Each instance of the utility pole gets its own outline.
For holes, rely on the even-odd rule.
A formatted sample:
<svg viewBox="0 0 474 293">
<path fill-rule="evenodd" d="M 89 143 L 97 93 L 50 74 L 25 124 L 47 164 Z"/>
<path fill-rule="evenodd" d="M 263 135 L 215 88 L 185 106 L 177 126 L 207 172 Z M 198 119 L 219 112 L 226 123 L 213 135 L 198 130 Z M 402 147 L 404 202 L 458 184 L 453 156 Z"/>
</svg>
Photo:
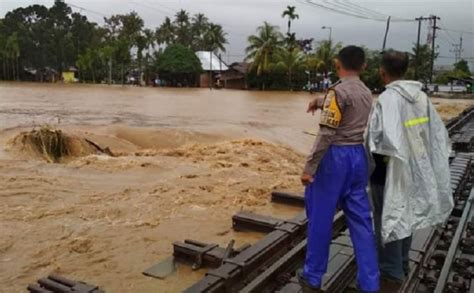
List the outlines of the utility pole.
<svg viewBox="0 0 474 293">
<path fill-rule="evenodd" d="M 449 52 L 453 52 L 455 56 L 455 63 L 458 63 L 460 56 L 459 57 L 460 49 L 460 44 L 453 44 L 451 45 L 455 48 Z"/>
<path fill-rule="evenodd" d="M 222 56 L 220 52 L 218 56 L 219 60 L 219 73 L 220 77 L 218 83 L 219 81 L 219 87 L 223 86 L 221 85 L 222 71 Z"/>
<path fill-rule="evenodd" d="M 461 34 L 460 39 L 460 40 L 458 44 L 453 44 L 451 45 L 455 48 L 450 52 L 454 52 L 455 56 L 455 63 L 458 63 L 462 58 L 462 54 L 463 50 L 462 47 L 463 39 Z"/>
<path fill-rule="evenodd" d="M 329 42 L 331 45 L 332 41 L 332 27 L 327 26 L 323 26 L 322 29 L 328 29 L 329 31 Z"/>
<path fill-rule="evenodd" d="M 213 51 L 210 51 L 210 63 L 209 80 L 209 88 L 211 91 L 213 87 L 213 83 L 212 79 L 213 81 L 212 68 L 212 59 Z"/>
<path fill-rule="evenodd" d="M 387 20 L 386 27 L 386 29 L 383 42 L 382 52 L 384 52 L 386 47 L 386 43 L 389 31 L 390 26 L 391 16 L 389 16 Z"/>
<path fill-rule="evenodd" d="M 417 40 L 416 51 L 415 70 L 415 80 L 418 80 L 419 78 L 419 67 L 420 59 L 419 61 L 420 49 L 420 43 L 421 27 L 421 22 L 428 19 L 424 17 L 420 17 L 415 19 L 418 21 L 418 29 Z"/>
<path fill-rule="evenodd" d="M 436 26 L 437 20 L 440 20 L 440 17 L 433 15 L 429 18 L 433 20 L 433 25 L 432 30 L 433 28 L 432 43 L 432 49 L 431 60 L 430 79 L 430 83 L 434 82 L 433 81 L 434 71 L 435 51 L 436 30 L 440 28 Z"/>
<path fill-rule="evenodd" d="M 421 16 L 421 17 L 414 19 L 418 21 L 418 31 L 417 38 L 416 51 L 415 70 L 415 80 L 417 80 L 419 79 L 419 75 L 420 57 L 420 45 L 421 31 L 421 27 L 422 21 L 433 19 L 433 16 L 427 17 L 425 17 Z"/>
</svg>

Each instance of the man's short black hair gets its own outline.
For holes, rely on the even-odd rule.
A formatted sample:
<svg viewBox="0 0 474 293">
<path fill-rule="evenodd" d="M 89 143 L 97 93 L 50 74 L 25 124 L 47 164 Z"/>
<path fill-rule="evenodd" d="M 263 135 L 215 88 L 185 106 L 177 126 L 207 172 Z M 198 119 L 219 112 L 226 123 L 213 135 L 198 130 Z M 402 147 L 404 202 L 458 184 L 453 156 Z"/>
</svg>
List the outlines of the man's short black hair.
<svg viewBox="0 0 474 293">
<path fill-rule="evenodd" d="M 407 53 L 391 50 L 390 51 L 384 52 L 382 57 L 381 66 L 387 74 L 392 77 L 399 78 L 403 77 L 406 73 L 409 65 L 409 58 Z"/>
<path fill-rule="evenodd" d="M 337 58 L 341 63 L 345 70 L 361 71 L 363 69 L 365 62 L 365 54 L 364 50 L 360 47 L 355 46 L 351 45 L 352 46 L 347 46 L 342 49 L 338 54 Z"/>
</svg>

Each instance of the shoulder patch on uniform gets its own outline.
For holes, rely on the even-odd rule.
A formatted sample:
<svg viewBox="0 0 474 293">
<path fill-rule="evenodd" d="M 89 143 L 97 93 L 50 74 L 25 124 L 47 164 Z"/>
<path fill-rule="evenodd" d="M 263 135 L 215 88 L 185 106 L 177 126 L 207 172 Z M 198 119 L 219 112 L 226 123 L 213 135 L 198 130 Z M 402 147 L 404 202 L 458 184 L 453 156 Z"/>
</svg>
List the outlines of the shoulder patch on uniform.
<svg viewBox="0 0 474 293">
<path fill-rule="evenodd" d="M 342 113 L 337 102 L 337 95 L 335 89 L 330 89 L 327 94 L 324 101 L 323 109 L 321 115 L 320 124 L 332 128 L 338 128 L 342 119 Z"/>
</svg>

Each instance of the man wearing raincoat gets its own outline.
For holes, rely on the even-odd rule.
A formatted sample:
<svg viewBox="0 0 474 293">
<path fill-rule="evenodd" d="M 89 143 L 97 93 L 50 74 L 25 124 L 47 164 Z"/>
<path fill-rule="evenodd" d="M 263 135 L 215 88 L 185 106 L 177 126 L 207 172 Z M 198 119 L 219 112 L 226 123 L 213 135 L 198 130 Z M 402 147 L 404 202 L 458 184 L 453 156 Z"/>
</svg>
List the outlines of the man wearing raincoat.
<svg viewBox="0 0 474 293">
<path fill-rule="evenodd" d="M 404 279 L 408 271 L 408 254 L 411 243 L 411 235 L 417 230 L 440 224 L 446 221 L 453 207 L 453 201 L 450 181 L 449 156 L 451 149 L 447 130 L 428 97 L 422 90 L 422 84 L 415 81 L 402 80 L 408 68 L 408 57 L 405 53 L 390 51 L 383 54 L 380 70 L 380 75 L 386 86 L 386 90 L 380 96 L 372 112 L 369 122 L 366 141 L 368 150 L 372 154 L 375 170 L 371 177 L 371 190 L 373 203 L 375 228 L 378 235 L 379 263 L 383 284 L 392 283 L 394 292 Z"/>
</svg>

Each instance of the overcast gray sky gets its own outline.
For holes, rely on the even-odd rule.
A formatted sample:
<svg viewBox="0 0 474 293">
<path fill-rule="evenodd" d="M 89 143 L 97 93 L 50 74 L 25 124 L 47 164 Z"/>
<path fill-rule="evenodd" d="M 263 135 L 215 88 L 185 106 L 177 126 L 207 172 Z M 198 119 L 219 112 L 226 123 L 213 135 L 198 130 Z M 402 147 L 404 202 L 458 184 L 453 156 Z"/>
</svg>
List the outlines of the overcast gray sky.
<svg viewBox="0 0 474 293">
<path fill-rule="evenodd" d="M 297 34 L 298 38 L 313 38 L 317 41 L 328 38 L 329 30 L 322 30 L 321 26 L 332 26 L 333 38 L 346 44 L 364 45 L 373 49 L 381 49 L 386 23 L 377 21 L 360 19 L 331 12 L 320 8 L 310 7 L 293 0 L 261 0 L 257 1 L 243 0 L 170 0 L 166 1 L 146 0 L 66 0 L 67 3 L 88 9 L 72 8 L 86 15 L 95 22 L 102 23 L 103 15 L 119 14 L 134 11 L 138 12 L 145 21 L 146 26 L 153 29 L 160 25 L 166 16 L 173 16 L 177 10 L 182 8 L 193 14 L 200 12 L 205 13 L 212 21 L 223 25 L 228 34 L 227 58 L 233 61 L 243 59 L 247 36 L 255 32 L 256 28 L 266 20 L 286 31 L 286 20 L 281 18 L 281 14 L 287 5 L 295 5 L 300 18 L 294 22 L 293 29 Z M 435 0 L 380 0 L 376 1 L 356 0 L 351 0 L 352 3 L 393 16 L 413 19 L 420 16 L 426 16 L 433 14 L 441 17 L 440 27 L 463 31 L 474 32 L 474 0 L 453 0 L 449 1 Z M 417 28 L 417 22 L 403 23 L 394 23 L 391 26 L 387 43 L 387 47 L 409 51 L 416 40 Z M 455 32 L 438 31 L 437 43 L 439 47 L 440 57 L 454 57 L 452 43 L 459 42 L 460 34 Z M 42 4 L 50 7 L 55 0 L 0 0 L 0 17 L 4 16 L 7 12 L 18 7 L 33 4 Z M 471 69 L 474 69 L 474 34 L 463 34 L 463 56 L 469 59 Z M 428 22 L 424 22 L 422 28 L 422 43 L 427 41 Z M 439 58 L 437 64 L 452 64 L 455 59 L 445 58 Z M 338 4 L 345 1 L 336 0 Z M 334 0 L 324 0 L 329 3 Z"/>
</svg>

